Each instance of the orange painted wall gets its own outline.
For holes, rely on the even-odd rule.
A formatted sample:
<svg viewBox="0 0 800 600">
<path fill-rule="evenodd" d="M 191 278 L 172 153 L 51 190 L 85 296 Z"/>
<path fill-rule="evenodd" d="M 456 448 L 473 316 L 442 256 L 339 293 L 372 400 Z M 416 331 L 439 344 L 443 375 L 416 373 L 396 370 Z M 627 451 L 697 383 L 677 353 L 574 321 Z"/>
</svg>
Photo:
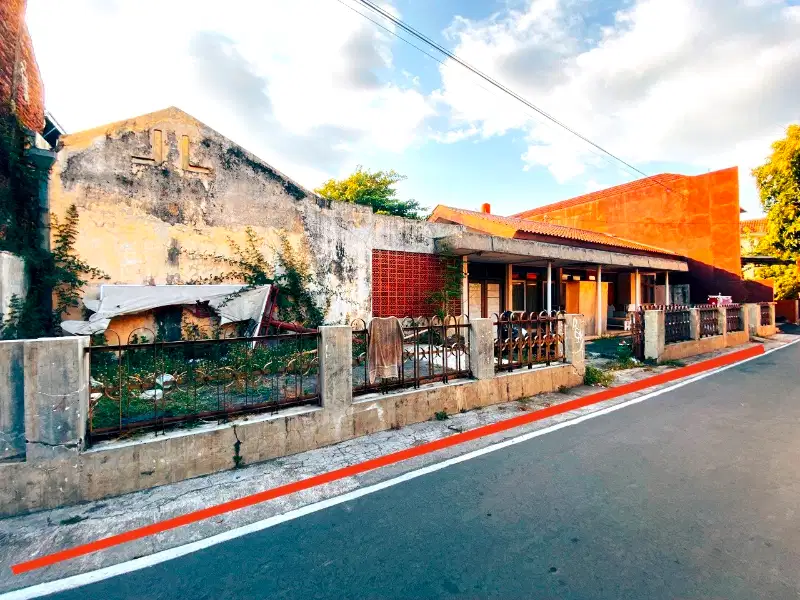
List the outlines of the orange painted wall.
<svg viewBox="0 0 800 600">
<path fill-rule="evenodd" d="M 734 167 L 698 176 L 679 176 L 665 184 L 669 190 L 655 182 L 632 186 L 622 186 L 588 195 L 585 202 L 554 209 L 545 213 L 526 217 L 531 220 L 550 222 L 614 235 L 672 251 L 689 259 L 691 292 L 693 302 L 704 302 L 708 294 L 720 293 L 733 296 L 738 301 L 746 300 L 747 291 L 741 280 L 739 218 L 740 212 L 739 199 L 738 168 Z"/>
</svg>

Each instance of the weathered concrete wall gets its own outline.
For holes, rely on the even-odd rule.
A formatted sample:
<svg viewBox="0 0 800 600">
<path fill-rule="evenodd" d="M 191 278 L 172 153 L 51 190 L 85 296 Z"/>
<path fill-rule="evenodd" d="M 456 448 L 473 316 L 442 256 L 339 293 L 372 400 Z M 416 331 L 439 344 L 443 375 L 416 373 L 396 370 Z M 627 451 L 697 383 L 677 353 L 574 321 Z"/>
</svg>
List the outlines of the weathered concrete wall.
<svg viewBox="0 0 800 600">
<path fill-rule="evenodd" d="M 64 145 L 53 168 L 50 195 L 51 212 L 60 217 L 73 202 L 80 213 L 80 230 L 76 245 L 77 253 L 110 275 L 112 283 L 184 283 L 221 271 L 218 263 L 192 256 L 197 253 L 231 254 L 229 240 L 245 245 L 245 228 L 250 226 L 264 241 L 261 251 L 273 265 L 283 236 L 307 263 L 327 292 L 330 302 L 326 318 L 333 323 L 371 315 L 371 249 L 434 253 L 434 238 L 460 232 L 461 227 L 374 215 L 369 208 L 321 199 L 218 133 L 178 109 L 173 108 L 60 138 Z"/>
<path fill-rule="evenodd" d="M 0 460 L 24 457 L 26 448 L 25 441 L 24 402 L 24 341 L 0 341 Z"/>
<path fill-rule="evenodd" d="M 561 386 L 571 387 L 582 383 L 582 376 L 571 363 L 505 374 L 482 380 L 463 380 L 448 384 L 436 384 L 395 394 L 366 396 L 351 404 L 341 402 L 338 411 L 335 406 L 342 398 L 325 403 L 326 407 L 291 409 L 279 415 L 263 415 L 203 430 L 178 431 L 144 441 L 126 442 L 98 447 L 82 453 L 75 451 L 35 462 L 0 464 L 0 480 L 8 483 L 0 487 L 0 517 L 108 497 L 233 468 L 236 441 L 240 442 L 239 452 L 246 464 L 301 452 L 371 433 L 429 420 L 439 411 L 451 413 L 524 398 L 540 393 L 557 390 Z"/>
<path fill-rule="evenodd" d="M 4 319 L 8 319 L 10 304 L 13 296 L 16 296 L 22 300 L 26 297 L 28 287 L 24 260 L 20 257 L 14 254 L 3 251 L 0 254 L 0 318 Z"/>
<path fill-rule="evenodd" d="M 715 351 L 726 347 L 726 343 L 725 336 L 719 335 L 717 336 L 707 337 L 696 340 L 666 344 L 662 353 L 657 359 L 661 362 L 671 360 L 676 360 Z"/>
</svg>

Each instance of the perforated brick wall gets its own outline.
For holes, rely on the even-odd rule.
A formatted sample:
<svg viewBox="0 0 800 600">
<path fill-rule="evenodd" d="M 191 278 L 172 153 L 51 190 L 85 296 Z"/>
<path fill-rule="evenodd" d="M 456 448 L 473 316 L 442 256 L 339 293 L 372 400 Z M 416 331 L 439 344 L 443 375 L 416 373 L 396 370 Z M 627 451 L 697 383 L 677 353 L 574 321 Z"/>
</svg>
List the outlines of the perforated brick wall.
<svg viewBox="0 0 800 600">
<path fill-rule="evenodd" d="M 429 299 L 431 294 L 443 288 L 445 272 L 445 259 L 436 255 L 384 250 L 372 250 L 372 312 L 375 317 L 397 316 L 401 318 L 407 316 L 432 316 L 436 311 Z M 453 315 L 460 315 L 460 298 L 452 300 L 449 313 Z"/>
</svg>

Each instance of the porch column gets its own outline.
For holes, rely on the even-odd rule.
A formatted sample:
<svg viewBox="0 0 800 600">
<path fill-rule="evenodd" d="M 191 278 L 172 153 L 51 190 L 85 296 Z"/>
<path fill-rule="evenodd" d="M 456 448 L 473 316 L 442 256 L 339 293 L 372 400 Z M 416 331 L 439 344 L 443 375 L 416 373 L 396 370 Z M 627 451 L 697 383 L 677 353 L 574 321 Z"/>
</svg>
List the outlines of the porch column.
<svg viewBox="0 0 800 600">
<path fill-rule="evenodd" d="M 634 288 L 634 300 L 635 308 L 638 309 L 641 303 L 641 290 L 639 268 L 635 269 Z"/>
<path fill-rule="evenodd" d="M 513 273 L 513 265 L 511 264 L 506 265 L 505 298 L 505 310 L 509 311 L 513 310 L 512 291 Z"/>
<path fill-rule="evenodd" d="M 596 335 L 600 337 L 603 333 L 602 320 L 602 266 L 598 264 L 597 266 L 596 283 Z"/>
<path fill-rule="evenodd" d="M 468 269 L 468 259 L 465 254 L 462 258 L 462 275 L 461 298 L 461 315 L 467 315 L 469 311 L 469 292 Z"/>
<path fill-rule="evenodd" d="M 552 310 L 552 261 L 548 261 L 547 266 L 547 280 L 546 303 L 546 309 L 549 314 Z"/>
<path fill-rule="evenodd" d="M 671 305 L 670 289 L 669 276 L 669 271 L 665 271 L 665 304 L 667 305 Z"/>
</svg>

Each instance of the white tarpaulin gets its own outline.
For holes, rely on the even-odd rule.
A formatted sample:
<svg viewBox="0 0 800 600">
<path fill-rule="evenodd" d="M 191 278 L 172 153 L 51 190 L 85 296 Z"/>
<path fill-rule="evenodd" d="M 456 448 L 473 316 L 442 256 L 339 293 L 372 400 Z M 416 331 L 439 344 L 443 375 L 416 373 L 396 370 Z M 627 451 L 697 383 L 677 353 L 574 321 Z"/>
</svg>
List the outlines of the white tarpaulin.
<svg viewBox="0 0 800 600">
<path fill-rule="evenodd" d="M 113 317 L 144 312 L 166 306 L 189 305 L 205 302 L 219 314 L 221 324 L 251 320 L 260 322 L 270 288 L 270 286 L 262 286 L 250 289 L 242 285 L 158 285 L 154 286 L 136 285 L 102 285 L 100 291 L 100 300 L 85 300 L 84 305 L 94 312 L 87 321 L 62 321 L 62 329 L 76 335 L 88 335 L 105 331 Z"/>
</svg>

